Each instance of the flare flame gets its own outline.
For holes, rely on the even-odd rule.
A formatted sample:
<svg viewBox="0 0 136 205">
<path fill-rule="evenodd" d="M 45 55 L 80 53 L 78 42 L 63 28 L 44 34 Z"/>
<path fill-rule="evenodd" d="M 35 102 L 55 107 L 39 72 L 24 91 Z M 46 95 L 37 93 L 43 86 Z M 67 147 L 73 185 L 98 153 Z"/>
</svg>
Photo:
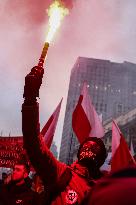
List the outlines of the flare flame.
<svg viewBox="0 0 136 205">
<path fill-rule="evenodd" d="M 47 35 L 46 42 L 50 43 L 53 38 L 54 35 L 58 28 L 60 27 L 61 23 L 61 22 L 66 15 L 68 15 L 69 11 L 68 9 L 64 7 L 64 5 L 60 2 L 62 1 L 56 0 L 50 5 L 50 6 L 48 10 L 47 10 L 49 18 L 49 29 Z"/>
</svg>

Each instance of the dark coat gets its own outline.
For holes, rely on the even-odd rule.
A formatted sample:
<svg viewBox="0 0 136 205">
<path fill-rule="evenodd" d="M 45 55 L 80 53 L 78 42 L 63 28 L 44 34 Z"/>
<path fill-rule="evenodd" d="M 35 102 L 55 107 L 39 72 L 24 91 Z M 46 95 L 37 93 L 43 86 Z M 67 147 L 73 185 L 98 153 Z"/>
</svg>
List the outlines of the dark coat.
<svg viewBox="0 0 136 205">
<path fill-rule="evenodd" d="M 65 164 L 58 161 L 53 155 L 47 147 L 44 141 L 43 142 L 43 137 L 39 135 L 40 131 L 39 120 L 39 112 L 38 103 L 33 105 L 25 105 L 25 102 L 22 107 L 22 126 L 24 141 L 24 147 L 27 151 L 28 155 L 35 170 L 42 180 L 44 184 L 46 192 L 51 196 L 51 205 L 80 204 L 84 198 L 90 190 L 94 182 L 89 176 L 88 170 L 84 167 L 77 163 L 75 163 L 70 167 Z M 47 202 L 45 200 L 45 205 Z"/>
<path fill-rule="evenodd" d="M 19 186 L 17 186 L 13 183 L 11 183 L 7 185 L 3 185 L 2 189 L 0 191 L 0 205 L 17 205 L 15 204 L 20 205 L 34 205 L 38 204 L 38 194 L 31 190 L 25 183 Z"/>
</svg>

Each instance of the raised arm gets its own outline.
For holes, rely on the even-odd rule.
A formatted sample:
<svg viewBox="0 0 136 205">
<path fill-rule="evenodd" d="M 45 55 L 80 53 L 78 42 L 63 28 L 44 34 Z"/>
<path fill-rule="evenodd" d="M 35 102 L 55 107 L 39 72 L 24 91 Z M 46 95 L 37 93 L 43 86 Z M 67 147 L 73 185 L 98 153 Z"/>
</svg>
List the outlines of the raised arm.
<svg viewBox="0 0 136 205">
<path fill-rule="evenodd" d="M 31 72 L 25 77 L 24 96 L 23 94 L 24 100 L 24 102 L 22 106 L 22 129 L 23 133 L 24 147 L 26 150 L 30 160 L 32 164 L 36 171 L 43 181 L 43 182 L 47 184 L 54 183 L 58 181 L 60 175 L 62 174 L 66 167 L 66 165 L 61 163 L 58 161 L 56 159 L 47 147 L 43 140 L 42 136 L 40 134 L 39 113 L 39 105 L 36 98 L 39 97 L 39 90 L 42 83 L 42 79 L 44 71 L 42 67 L 37 66 L 33 68 L 32 68 Z"/>
</svg>

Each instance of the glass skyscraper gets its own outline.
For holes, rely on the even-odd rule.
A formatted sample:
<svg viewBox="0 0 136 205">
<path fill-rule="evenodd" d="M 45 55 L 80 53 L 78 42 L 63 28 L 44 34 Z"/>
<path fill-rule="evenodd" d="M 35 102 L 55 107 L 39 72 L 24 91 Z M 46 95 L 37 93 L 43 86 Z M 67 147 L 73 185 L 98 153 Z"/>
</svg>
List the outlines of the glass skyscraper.
<svg viewBox="0 0 136 205">
<path fill-rule="evenodd" d="M 77 149 L 78 142 L 73 132 L 72 127 L 72 114 L 75 107 L 77 103 L 81 90 L 83 83 L 85 82 L 87 83 L 89 92 L 94 106 L 98 114 L 102 116 L 103 121 L 110 118 L 115 118 L 120 115 L 136 107 L 136 64 L 131 63 L 127 62 L 119 63 L 112 62 L 108 60 L 95 59 L 91 58 L 79 57 L 76 62 L 72 69 L 70 79 L 68 94 L 66 109 L 63 129 L 61 145 L 60 150 L 60 157 L 59 155 L 60 160 L 68 164 L 72 163 L 74 155 Z"/>
</svg>

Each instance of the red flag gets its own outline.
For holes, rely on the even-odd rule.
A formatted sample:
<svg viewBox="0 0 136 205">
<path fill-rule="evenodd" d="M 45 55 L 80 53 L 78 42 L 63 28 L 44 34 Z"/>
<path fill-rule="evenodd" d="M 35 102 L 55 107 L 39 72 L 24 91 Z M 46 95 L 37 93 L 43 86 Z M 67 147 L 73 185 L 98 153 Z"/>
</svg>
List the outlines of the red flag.
<svg viewBox="0 0 136 205">
<path fill-rule="evenodd" d="M 98 115 L 95 110 L 94 106 L 92 104 L 91 99 L 88 93 L 88 89 L 86 83 L 84 83 L 82 91 L 80 96 L 76 107 L 73 113 L 72 120 L 72 126 L 75 133 L 80 143 L 81 143 L 88 137 L 98 137 L 100 138 L 104 136 L 104 130 L 100 121 L 100 119 Z"/>
<path fill-rule="evenodd" d="M 135 165 L 135 162 L 133 158 L 130 153 L 129 149 L 124 137 L 123 136 L 120 130 L 115 121 L 113 121 L 112 126 L 112 154 L 111 167 L 111 171 L 114 171 L 127 167 L 131 164 L 131 165 Z"/>
<path fill-rule="evenodd" d="M 60 102 L 51 116 L 43 128 L 41 132 L 41 134 L 44 138 L 45 142 L 49 149 L 50 147 L 52 142 L 56 127 L 60 111 L 62 100 Z"/>
</svg>

